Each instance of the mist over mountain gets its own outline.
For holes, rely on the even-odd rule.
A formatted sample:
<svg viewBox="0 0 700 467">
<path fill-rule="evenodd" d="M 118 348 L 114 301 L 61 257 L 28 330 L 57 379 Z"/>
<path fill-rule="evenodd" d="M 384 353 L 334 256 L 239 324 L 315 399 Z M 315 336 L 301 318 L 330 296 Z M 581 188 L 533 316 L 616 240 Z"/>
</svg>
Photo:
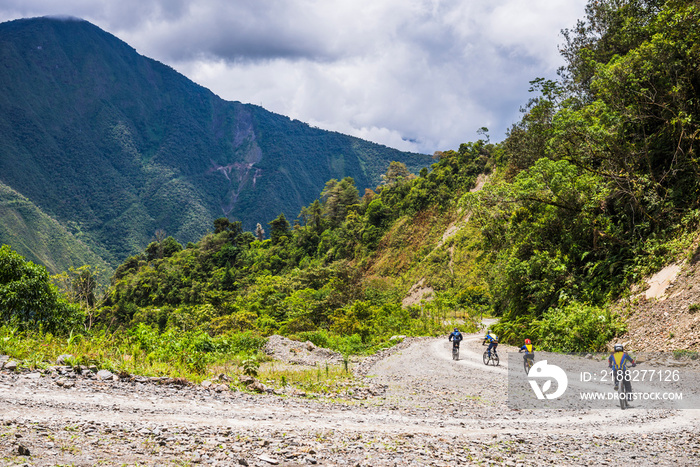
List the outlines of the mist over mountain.
<svg viewBox="0 0 700 467">
<path fill-rule="evenodd" d="M 159 229 L 183 243 L 197 240 L 212 229 L 212 220 L 222 217 L 242 221 L 245 230 L 252 230 L 258 222 L 267 228 L 267 223 L 282 213 L 292 221 L 302 207 L 316 199 L 328 180 L 352 176 L 360 192 L 376 186 L 392 160 L 404 162 L 414 173 L 432 161 L 425 155 L 407 153 L 339 133 L 321 130 L 253 105 L 225 101 L 161 63 L 138 54 L 132 47 L 88 22 L 74 18 L 32 18 L 0 23 L 0 181 L 66 229 L 67 234 L 80 240 L 64 248 L 84 246 L 114 266 L 129 255 L 142 250 Z M 31 242 L 16 242 L 23 229 L 49 229 L 50 222 L 33 225 L 0 231 L 0 243 L 8 243 L 30 259 L 49 265 L 55 270 L 75 265 L 75 261 L 50 262 L 33 253 Z M 22 216 L 3 203 L 0 207 L 0 222 L 7 216 Z"/>
</svg>

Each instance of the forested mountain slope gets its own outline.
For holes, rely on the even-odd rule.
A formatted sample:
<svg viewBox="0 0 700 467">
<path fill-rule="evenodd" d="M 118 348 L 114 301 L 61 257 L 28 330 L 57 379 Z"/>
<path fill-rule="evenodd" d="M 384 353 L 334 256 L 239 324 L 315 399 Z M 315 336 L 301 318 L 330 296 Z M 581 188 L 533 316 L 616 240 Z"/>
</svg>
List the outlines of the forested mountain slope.
<svg viewBox="0 0 700 467">
<path fill-rule="evenodd" d="M 292 219 L 301 207 L 317 197 L 329 179 L 351 176 L 360 189 L 374 187 L 392 160 L 402 161 L 415 172 L 430 162 L 426 156 L 406 153 L 334 132 L 324 131 L 252 105 L 224 101 L 165 65 L 142 56 L 125 43 L 85 21 L 38 18 L 0 23 L 0 174 L 0 180 L 73 232 L 114 267 L 129 255 L 142 250 L 160 229 L 183 243 L 197 240 L 210 230 L 213 219 L 224 216 L 242 221 L 245 229 L 252 230 L 258 222 L 264 225 L 283 212 Z M 22 252 L 41 262 L 30 246 Z"/>
<path fill-rule="evenodd" d="M 79 265 L 91 265 L 96 271 L 102 271 L 104 275 L 111 274 L 113 268 L 102 260 L 101 256 L 95 253 L 58 222 L 41 211 L 30 201 L 0 182 L 0 237 L 6 243 L 13 245 L 13 248 L 24 256 L 42 264 L 52 271 L 66 271 L 71 267 Z"/>
<path fill-rule="evenodd" d="M 669 263 L 687 264 L 688 274 L 696 274 L 700 220 L 700 110 L 698 98 L 700 86 L 700 8 L 681 1 L 590 1 L 584 21 L 567 33 L 563 53 L 567 63 L 558 81 L 533 80 L 534 98 L 523 108 L 523 116 L 500 144 L 481 139 L 435 155 L 434 163 L 414 176 L 402 163 L 391 163 L 374 189 L 361 192 L 353 178 L 329 179 L 315 200 L 301 208 L 295 226 L 283 214 L 270 221 L 267 235 L 254 235 L 241 224 L 222 217 L 213 221 L 213 232 L 185 246 L 172 237 L 161 237 L 118 266 L 103 300 L 89 310 L 96 322 L 111 329 L 122 327 L 138 335 L 195 335 L 207 341 L 234 336 L 282 334 L 352 354 L 386 345 L 393 336 L 444 333 L 453 322 L 468 327 L 485 312 L 500 318 L 494 330 L 506 344 L 531 338 L 539 349 L 564 352 L 602 350 L 613 340 L 625 336 L 635 343 L 656 342 L 655 349 L 700 350 L 697 339 L 679 343 L 674 334 L 695 329 L 698 294 L 693 289 L 675 289 L 671 309 L 637 296 L 646 279 Z M 640 320 L 655 323 L 640 338 L 631 327 Z M 675 316 L 685 324 L 676 328 L 665 316 Z"/>
</svg>

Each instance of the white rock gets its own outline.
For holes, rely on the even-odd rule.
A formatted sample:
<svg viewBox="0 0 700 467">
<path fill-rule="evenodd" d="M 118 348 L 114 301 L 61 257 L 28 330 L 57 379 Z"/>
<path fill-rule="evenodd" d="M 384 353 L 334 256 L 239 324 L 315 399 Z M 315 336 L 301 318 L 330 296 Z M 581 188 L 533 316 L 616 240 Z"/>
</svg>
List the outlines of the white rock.
<svg viewBox="0 0 700 467">
<path fill-rule="evenodd" d="M 107 380 L 111 379 L 115 375 L 108 370 L 99 370 L 96 375 L 98 379 L 103 380 Z"/>
</svg>

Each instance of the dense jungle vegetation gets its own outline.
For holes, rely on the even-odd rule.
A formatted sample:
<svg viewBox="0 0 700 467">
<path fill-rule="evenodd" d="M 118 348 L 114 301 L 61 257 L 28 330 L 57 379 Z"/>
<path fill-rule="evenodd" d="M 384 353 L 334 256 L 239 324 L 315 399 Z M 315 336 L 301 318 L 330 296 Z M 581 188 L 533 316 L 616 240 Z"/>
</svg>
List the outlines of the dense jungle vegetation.
<svg viewBox="0 0 700 467">
<path fill-rule="evenodd" d="M 687 250 L 696 238 L 700 211 L 699 110 L 700 62 L 700 8 L 696 2 L 611 0 L 588 2 L 585 19 L 566 32 L 562 55 L 567 60 L 558 80 L 533 80 L 534 97 L 524 107 L 521 121 L 514 125 L 503 142 L 491 144 L 488 137 L 435 155 L 436 163 L 413 176 L 402 163 L 391 163 L 377 188 L 360 194 L 352 178 L 329 180 L 317 200 L 303 208 L 292 223 L 283 215 L 250 233 L 224 217 L 214 221 L 213 232 L 184 246 L 161 231 L 142 253 L 128 258 L 117 269 L 104 295 L 94 287 L 94 271 L 88 266 L 59 277 L 63 295 L 36 266 L 23 264 L 7 246 L 0 250 L 0 262 L 14 265 L 0 276 L 0 305 L 10 325 L 2 328 L 0 353 L 6 352 L 11 333 L 62 333 L 80 320 L 87 333 L 106 340 L 107 330 L 123 329 L 130 347 L 155 357 L 164 345 L 187 349 L 168 357 L 197 368 L 218 352 L 249 352 L 261 345 L 263 337 L 276 332 L 353 354 L 389 345 L 391 335 L 439 334 L 457 321 L 468 330 L 484 312 L 501 318 L 495 330 L 507 343 L 531 337 L 540 348 L 559 351 L 598 350 L 625 329 L 624 321 L 609 306 L 636 282 Z M 402 307 L 402 301 L 416 284 L 433 287 L 432 299 Z M 41 285 L 42 302 L 31 301 L 21 291 L 27 280 Z M 483 189 L 471 191 L 484 174 L 488 177 Z"/>
</svg>

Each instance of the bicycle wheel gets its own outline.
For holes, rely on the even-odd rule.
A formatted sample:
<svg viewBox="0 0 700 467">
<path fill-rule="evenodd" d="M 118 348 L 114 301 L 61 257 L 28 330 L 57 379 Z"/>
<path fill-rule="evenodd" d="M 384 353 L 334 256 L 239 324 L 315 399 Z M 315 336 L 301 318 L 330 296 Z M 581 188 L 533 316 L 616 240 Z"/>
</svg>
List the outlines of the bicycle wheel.
<svg viewBox="0 0 700 467">
<path fill-rule="evenodd" d="M 620 405 L 622 410 L 625 410 L 628 406 L 627 394 L 625 382 L 624 380 L 620 381 L 619 382 L 619 388 L 618 393 Z"/>
<path fill-rule="evenodd" d="M 497 353 L 493 352 L 491 358 L 492 361 L 494 366 L 498 366 L 500 363 L 499 358 Z"/>
<path fill-rule="evenodd" d="M 458 360 L 459 358 L 459 350 L 457 347 L 453 347 L 452 354 L 453 361 L 454 360 Z"/>
<path fill-rule="evenodd" d="M 524 368 L 526 375 L 529 375 L 529 372 L 533 365 L 533 361 L 528 358 L 525 358 L 524 361 Z"/>
<path fill-rule="evenodd" d="M 490 358 L 488 354 L 488 351 L 485 351 L 483 355 L 483 361 L 485 365 L 488 365 Z"/>
</svg>

